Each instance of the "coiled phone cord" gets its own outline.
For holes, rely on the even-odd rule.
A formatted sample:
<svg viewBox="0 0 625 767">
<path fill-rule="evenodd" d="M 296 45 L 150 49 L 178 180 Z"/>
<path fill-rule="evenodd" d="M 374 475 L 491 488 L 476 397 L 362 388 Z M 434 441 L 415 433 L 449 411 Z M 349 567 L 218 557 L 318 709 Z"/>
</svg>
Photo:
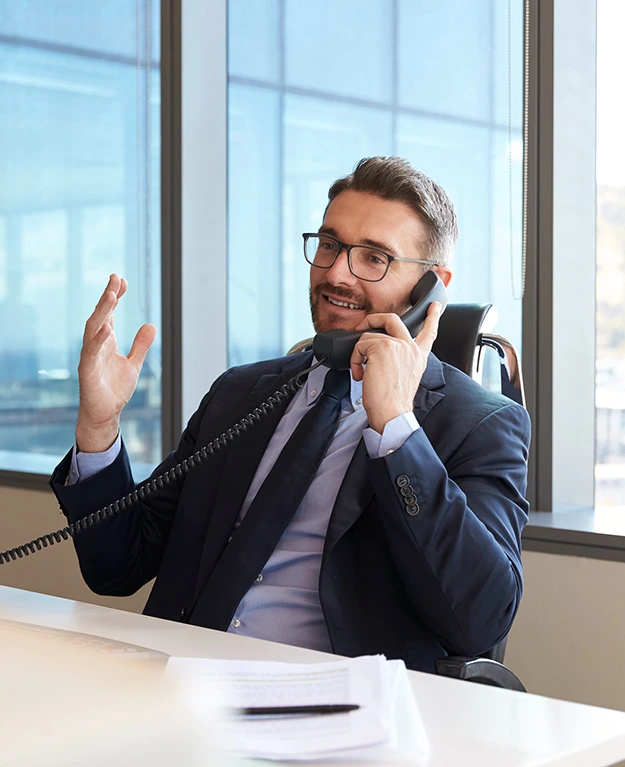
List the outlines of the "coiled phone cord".
<svg viewBox="0 0 625 767">
<path fill-rule="evenodd" d="M 325 357 L 312 366 L 297 374 L 239 421 L 209 443 L 175 466 L 120 499 L 57 531 L 43 535 L 27 543 L 0 553 L 0 565 L 22 558 L 62 541 L 72 538 L 102 521 L 113 517 L 137 503 L 145 500 L 173 482 L 183 478 L 194 468 L 248 430 L 274 410 L 276 406 L 292 397 L 303 385 L 308 374 L 324 363 Z"/>
</svg>

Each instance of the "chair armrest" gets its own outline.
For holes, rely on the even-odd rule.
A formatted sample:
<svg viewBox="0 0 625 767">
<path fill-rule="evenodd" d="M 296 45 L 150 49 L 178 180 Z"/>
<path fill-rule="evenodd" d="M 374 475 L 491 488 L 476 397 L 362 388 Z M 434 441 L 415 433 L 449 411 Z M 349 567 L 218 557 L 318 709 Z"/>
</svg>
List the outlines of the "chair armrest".
<svg viewBox="0 0 625 767">
<path fill-rule="evenodd" d="M 526 692 L 526 688 L 511 670 L 499 662 L 484 658 L 454 657 L 450 656 L 436 661 L 436 673 L 440 675 L 498 687 L 522 692 Z"/>
</svg>

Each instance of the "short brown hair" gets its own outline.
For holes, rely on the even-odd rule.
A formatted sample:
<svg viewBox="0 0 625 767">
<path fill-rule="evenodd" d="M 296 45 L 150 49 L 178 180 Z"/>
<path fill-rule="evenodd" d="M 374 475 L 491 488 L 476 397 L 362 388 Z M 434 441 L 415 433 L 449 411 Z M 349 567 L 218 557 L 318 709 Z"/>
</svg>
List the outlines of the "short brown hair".
<svg viewBox="0 0 625 767">
<path fill-rule="evenodd" d="M 429 234 L 424 256 L 427 260 L 431 260 L 442 266 L 448 265 L 458 237 L 457 221 L 453 205 L 442 188 L 426 175 L 412 167 L 410 163 L 402 158 L 377 156 L 363 159 L 357 163 L 352 173 L 334 182 L 330 188 L 328 195 L 329 200 L 328 205 L 342 192 L 348 190 L 373 194 L 385 199 L 403 203 L 412 209 L 424 223 Z"/>
</svg>

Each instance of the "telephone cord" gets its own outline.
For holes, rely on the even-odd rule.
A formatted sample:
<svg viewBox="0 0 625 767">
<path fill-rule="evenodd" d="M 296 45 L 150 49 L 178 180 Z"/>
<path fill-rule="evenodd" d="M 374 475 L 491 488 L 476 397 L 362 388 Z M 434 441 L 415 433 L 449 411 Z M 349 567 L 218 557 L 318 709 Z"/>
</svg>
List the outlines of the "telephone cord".
<svg viewBox="0 0 625 767">
<path fill-rule="evenodd" d="M 59 530 L 46 534 L 26 543 L 0 553 L 0 565 L 20 559 L 64 540 L 74 537 L 104 520 L 112 518 L 140 501 L 142 502 L 173 482 L 183 478 L 194 468 L 237 438 L 269 414 L 283 401 L 288 401 L 303 385 L 308 374 L 325 362 L 325 356 L 312 366 L 299 373 L 284 384 L 263 402 L 231 427 L 187 458 L 165 472 L 149 480 L 145 484 L 118 500 Z"/>
</svg>

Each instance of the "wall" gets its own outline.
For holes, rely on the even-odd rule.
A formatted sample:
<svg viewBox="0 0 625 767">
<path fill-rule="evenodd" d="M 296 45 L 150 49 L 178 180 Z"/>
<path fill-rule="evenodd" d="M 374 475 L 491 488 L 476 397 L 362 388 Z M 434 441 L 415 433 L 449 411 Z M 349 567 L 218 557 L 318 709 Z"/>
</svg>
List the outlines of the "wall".
<svg viewBox="0 0 625 767">
<path fill-rule="evenodd" d="M 92 593 L 82 580 L 77 561 L 71 541 L 64 541 L 26 558 L 0 566 L 0 584 L 112 607 L 125 610 L 140 612 L 150 589 L 146 587 L 131 598 L 114 598 L 100 597 Z M 66 521 L 52 492 L 37 492 L 0 487 L 0 550 L 5 550 L 33 539 L 43 534 L 65 526 Z"/>
<path fill-rule="evenodd" d="M 508 643 L 506 662 L 522 680 L 530 692 L 595 705 L 625 710 L 625 564 L 600 560 L 525 552 L 525 594 Z"/>
<path fill-rule="evenodd" d="M 530 692 L 586 703 L 625 710 L 625 564 L 596 560 L 526 552 L 524 556 L 526 585 L 524 598 L 508 644 L 506 662 L 521 678 Z M 147 587 L 133 597 L 120 599 L 97 597 L 82 582 L 71 542 L 63 542 L 24 560 L 0 566 L 0 584 L 17 587 L 131 611 L 140 611 L 149 592 Z M 63 526 L 64 521 L 52 493 L 0 488 L 0 549 L 6 549 Z"/>
</svg>

